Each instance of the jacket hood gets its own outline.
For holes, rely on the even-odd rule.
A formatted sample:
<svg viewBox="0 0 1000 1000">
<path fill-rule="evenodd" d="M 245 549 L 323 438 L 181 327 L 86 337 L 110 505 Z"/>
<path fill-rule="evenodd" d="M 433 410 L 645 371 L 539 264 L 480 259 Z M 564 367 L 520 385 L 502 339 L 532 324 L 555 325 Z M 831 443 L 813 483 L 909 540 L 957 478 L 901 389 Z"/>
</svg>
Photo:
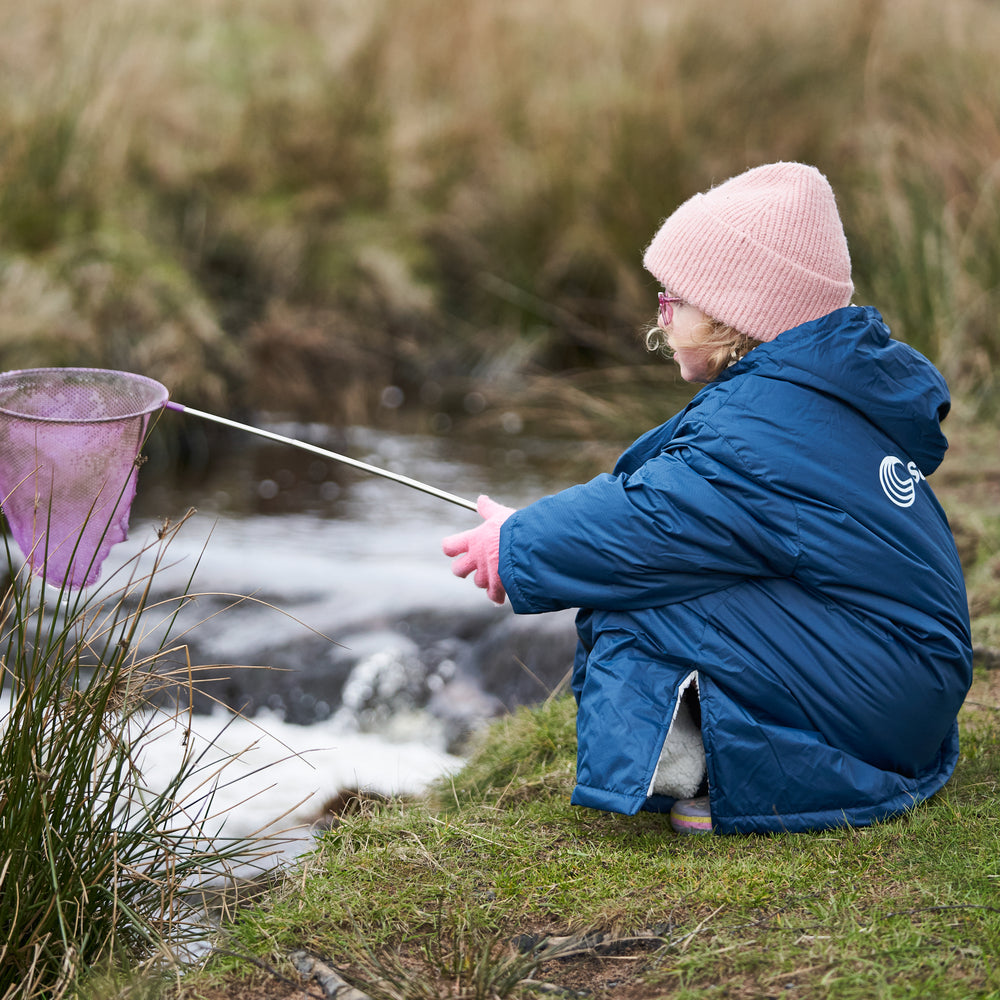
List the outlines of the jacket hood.
<svg viewBox="0 0 1000 1000">
<path fill-rule="evenodd" d="M 871 307 L 849 306 L 784 332 L 773 341 L 762 344 L 720 376 L 720 383 L 745 372 L 809 387 L 837 399 L 856 410 L 898 444 L 899 448 L 928 476 L 941 464 L 948 444 L 940 425 L 950 408 L 950 396 L 943 377 L 926 357 L 905 343 L 893 339 L 879 312 Z"/>
</svg>

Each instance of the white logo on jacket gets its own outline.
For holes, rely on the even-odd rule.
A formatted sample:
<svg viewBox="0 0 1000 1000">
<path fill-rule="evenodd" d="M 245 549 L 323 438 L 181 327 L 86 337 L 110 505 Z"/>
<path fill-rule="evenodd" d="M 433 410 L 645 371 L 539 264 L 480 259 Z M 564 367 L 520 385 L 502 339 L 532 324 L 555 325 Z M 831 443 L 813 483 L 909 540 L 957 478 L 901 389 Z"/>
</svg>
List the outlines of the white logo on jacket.
<svg viewBox="0 0 1000 1000">
<path fill-rule="evenodd" d="M 914 502 L 916 494 L 916 485 L 926 478 L 913 461 L 906 463 L 896 456 L 888 455 L 882 459 L 879 469 L 879 477 L 882 488 L 889 500 L 897 506 L 903 508 L 911 507 Z"/>
</svg>

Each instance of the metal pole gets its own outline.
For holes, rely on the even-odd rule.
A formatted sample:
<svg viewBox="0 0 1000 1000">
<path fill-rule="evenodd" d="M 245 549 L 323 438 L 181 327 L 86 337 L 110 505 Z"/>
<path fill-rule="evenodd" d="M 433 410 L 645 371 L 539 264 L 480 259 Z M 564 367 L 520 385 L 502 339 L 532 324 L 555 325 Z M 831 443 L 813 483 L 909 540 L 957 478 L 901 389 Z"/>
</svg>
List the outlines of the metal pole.
<svg viewBox="0 0 1000 1000">
<path fill-rule="evenodd" d="M 332 460 L 381 477 L 400 483 L 446 501 L 473 511 L 477 511 L 477 506 L 474 502 L 413 479 L 328 450 L 297 439 L 212 414 L 168 400 L 164 405 L 166 408 L 257 435 L 270 440 L 302 449 Z"/>
</svg>

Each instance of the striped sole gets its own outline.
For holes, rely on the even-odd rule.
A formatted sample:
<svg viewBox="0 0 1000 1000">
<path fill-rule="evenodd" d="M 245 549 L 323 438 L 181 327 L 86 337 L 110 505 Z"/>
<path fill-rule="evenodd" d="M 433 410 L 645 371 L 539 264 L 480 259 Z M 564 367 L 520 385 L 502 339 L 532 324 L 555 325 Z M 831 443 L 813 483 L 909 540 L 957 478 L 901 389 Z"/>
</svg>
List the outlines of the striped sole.
<svg viewBox="0 0 1000 1000">
<path fill-rule="evenodd" d="M 706 803 L 696 801 L 686 800 L 675 803 L 670 814 L 670 820 L 673 830 L 680 834 L 710 834 L 712 830 L 711 816 Z"/>
</svg>

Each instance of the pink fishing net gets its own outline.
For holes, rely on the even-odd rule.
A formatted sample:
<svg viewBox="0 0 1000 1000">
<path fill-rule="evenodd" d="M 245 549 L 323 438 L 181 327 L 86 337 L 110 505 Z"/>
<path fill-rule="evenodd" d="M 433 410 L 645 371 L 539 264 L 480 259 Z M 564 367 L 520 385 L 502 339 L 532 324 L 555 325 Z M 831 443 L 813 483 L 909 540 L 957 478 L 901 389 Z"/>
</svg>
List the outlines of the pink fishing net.
<svg viewBox="0 0 1000 1000">
<path fill-rule="evenodd" d="M 137 457 L 147 430 L 150 414 L 163 406 L 169 394 L 161 384 L 139 375 L 98 369 L 51 368 L 15 371 L 0 374 L 0 499 L 11 533 L 34 573 L 43 573 L 48 584 L 78 587 L 92 584 L 99 578 L 102 564 L 112 546 L 126 538 L 130 508 L 136 492 Z"/>
</svg>

